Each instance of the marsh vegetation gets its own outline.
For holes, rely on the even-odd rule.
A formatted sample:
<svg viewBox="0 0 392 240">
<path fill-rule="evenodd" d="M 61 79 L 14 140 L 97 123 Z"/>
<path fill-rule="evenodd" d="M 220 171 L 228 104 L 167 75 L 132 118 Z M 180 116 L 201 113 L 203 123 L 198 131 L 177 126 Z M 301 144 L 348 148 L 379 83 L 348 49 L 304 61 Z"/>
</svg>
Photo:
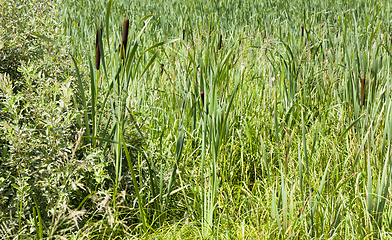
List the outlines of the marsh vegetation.
<svg viewBox="0 0 392 240">
<path fill-rule="evenodd" d="M 0 234 L 6 239 L 129 239 L 133 238 L 182 239 L 208 238 L 215 239 L 344 239 L 391 238 L 392 212 L 390 199 L 392 166 L 391 156 L 392 140 L 391 67 L 392 31 L 391 6 L 388 1 L 250 1 L 246 0 L 218 1 L 138 1 L 0 0 L 0 75 Z"/>
</svg>

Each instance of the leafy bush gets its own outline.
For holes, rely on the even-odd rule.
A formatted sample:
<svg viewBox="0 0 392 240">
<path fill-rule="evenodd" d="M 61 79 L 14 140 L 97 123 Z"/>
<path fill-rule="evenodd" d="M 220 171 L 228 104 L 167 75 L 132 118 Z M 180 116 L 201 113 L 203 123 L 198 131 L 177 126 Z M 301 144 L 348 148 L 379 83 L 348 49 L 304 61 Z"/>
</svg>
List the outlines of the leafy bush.
<svg viewBox="0 0 392 240">
<path fill-rule="evenodd" d="M 48 226 L 48 235 L 56 233 L 56 228 L 69 226 L 68 222 L 70 213 L 63 203 L 71 201 L 68 193 L 77 195 L 78 189 L 87 189 L 80 184 L 80 180 L 94 175 L 94 170 L 98 167 L 85 166 L 78 161 L 78 151 L 81 136 L 75 126 L 72 98 L 73 94 L 72 85 L 72 76 L 63 70 L 70 67 L 65 52 L 35 38 L 32 33 L 44 34 L 51 37 L 59 30 L 54 3 L 47 1 L 1 1 L 0 18 L 1 25 L 0 34 L 0 146 L 1 153 L 0 170 L 0 222 L 2 226 L 0 235 L 5 238 L 18 234 L 29 236 L 34 233 L 43 234 L 36 226 Z M 63 224 L 59 225 L 56 221 L 62 220 Z"/>
</svg>

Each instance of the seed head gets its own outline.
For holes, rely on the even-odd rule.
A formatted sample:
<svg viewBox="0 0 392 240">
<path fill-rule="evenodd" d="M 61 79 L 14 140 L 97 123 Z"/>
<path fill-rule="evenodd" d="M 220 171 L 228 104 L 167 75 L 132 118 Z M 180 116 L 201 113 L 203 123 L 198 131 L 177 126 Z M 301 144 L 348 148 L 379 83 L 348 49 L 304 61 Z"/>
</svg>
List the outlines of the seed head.
<svg viewBox="0 0 392 240">
<path fill-rule="evenodd" d="M 100 57 L 101 55 L 99 45 L 99 39 L 103 38 L 102 37 L 102 28 L 100 28 L 100 34 L 98 29 L 96 34 L 95 51 L 95 66 L 97 70 L 99 70 L 100 64 Z"/>
<path fill-rule="evenodd" d="M 123 25 L 122 38 L 122 44 L 121 53 L 121 57 L 123 60 L 126 54 L 127 41 L 128 37 L 129 23 L 129 19 L 124 19 Z"/>
<path fill-rule="evenodd" d="M 203 107 L 204 105 L 204 92 L 200 92 L 200 96 L 202 101 Z"/>
<path fill-rule="evenodd" d="M 361 79 L 361 104 L 364 105 L 365 105 L 365 79 L 363 76 Z"/>
<path fill-rule="evenodd" d="M 222 46 L 222 34 L 220 34 L 220 37 L 218 46 L 218 50 L 220 50 Z"/>
</svg>

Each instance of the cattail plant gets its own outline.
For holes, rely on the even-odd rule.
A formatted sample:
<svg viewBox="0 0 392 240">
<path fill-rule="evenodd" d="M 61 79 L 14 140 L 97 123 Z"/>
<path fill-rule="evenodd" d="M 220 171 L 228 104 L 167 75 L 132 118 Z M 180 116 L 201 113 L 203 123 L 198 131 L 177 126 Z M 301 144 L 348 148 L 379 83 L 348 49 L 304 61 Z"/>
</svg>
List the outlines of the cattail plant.
<svg viewBox="0 0 392 240">
<path fill-rule="evenodd" d="M 301 36 L 303 39 L 304 33 L 304 25 L 302 25 L 301 28 Z"/>
<path fill-rule="evenodd" d="M 126 54 L 127 40 L 128 36 L 129 24 L 129 19 L 124 19 L 123 25 L 122 38 L 121 56 L 121 59 L 125 59 L 124 58 Z"/>
<path fill-rule="evenodd" d="M 185 29 L 183 29 L 183 40 L 185 40 Z"/>
<path fill-rule="evenodd" d="M 99 46 L 99 40 L 102 36 L 102 28 L 100 28 L 100 32 L 101 32 L 99 35 L 99 31 L 98 29 L 96 34 L 95 51 L 95 66 L 97 70 L 99 70 L 100 64 L 100 54 L 101 56 Z"/>
<path fill-rule="evenodd" d="M 200 92 L 200 95 L 203 106 L 204 106 L 204 92 Z"/>
<path fill-rule="evenodd" d="M 222 34 L 220 34 L 219 42 L 218 46 L 218 50 L 220 50 L 222 45 Z"/>
<path fill-rule="evenodd" d="M 309 41 L 309 31 L 310 33 L 309 29 L 307 32 L 306 30 L 306 41 Z"/>
<path fill-rule="evenodd" d="M 363 76 L 361 79 L 361 104 L 364 105 L 365 105 L 365 79 Z"/>
<path fill-rule="evenodd" d="M 204 101 L 205 97 L 204 96 L 204 92 L 200 92 L 200 96 L 202 103 L 204 109 Z M 208 115 L 208 109 L 207 107 L 206 112 Z"/>
</svg>

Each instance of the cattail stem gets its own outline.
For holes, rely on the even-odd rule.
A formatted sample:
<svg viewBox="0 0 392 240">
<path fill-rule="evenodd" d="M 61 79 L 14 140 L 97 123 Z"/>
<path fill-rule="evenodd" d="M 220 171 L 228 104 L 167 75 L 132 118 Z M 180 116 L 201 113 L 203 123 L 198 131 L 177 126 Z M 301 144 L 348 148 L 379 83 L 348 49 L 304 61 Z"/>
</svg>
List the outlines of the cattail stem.
<svg viewBox="0 0 392 240">
<path fill-rule="evenodd" d="M 129 23 L 129 19 L 124 19 L 123 25 L 122 38 L 122 42 L 121 55 L 121 59 L 124 59 L 126 54 L 127 42 L 128 37 Z"/>
<path fill-rule="evenodd" d="M 100 28 L 100 32 L 101 32 L 100 34 L 98 29 L 96 34 L 95 51 L 95 66 L 97 70 L 99 70 L 100 64 L 100 59 L 101 53 L 100 55 L 99 41 L 102 37 L 102 28 Z"/>
<path fill-rule="evenodd" d="M 365 105 L 365 78 L 363 78 L 365 77 L 361 78 L 361 104 L 364 105 Z"/>
</svg>

